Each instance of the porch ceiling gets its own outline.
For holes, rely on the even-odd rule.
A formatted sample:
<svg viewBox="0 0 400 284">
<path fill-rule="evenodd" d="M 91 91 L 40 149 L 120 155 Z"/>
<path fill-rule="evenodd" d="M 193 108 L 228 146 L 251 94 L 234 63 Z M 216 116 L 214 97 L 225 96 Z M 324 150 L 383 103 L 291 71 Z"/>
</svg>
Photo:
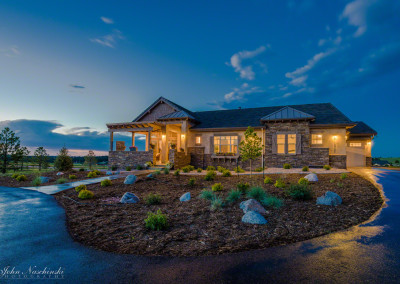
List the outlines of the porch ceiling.
<svg viewBox="0 0 400 284">
<path fill-rule="evenodd" d="M 165 124 L 155 121 L 141 121 L 139 122 L 130 122 L 114 123 L 110 123 L 106 124 L 108 128 L 109 132 L 116 131 L 122 131 L 137 132 L 150 131 L 157 130 L 161 129 L 161 126 Z"/>
</svg>

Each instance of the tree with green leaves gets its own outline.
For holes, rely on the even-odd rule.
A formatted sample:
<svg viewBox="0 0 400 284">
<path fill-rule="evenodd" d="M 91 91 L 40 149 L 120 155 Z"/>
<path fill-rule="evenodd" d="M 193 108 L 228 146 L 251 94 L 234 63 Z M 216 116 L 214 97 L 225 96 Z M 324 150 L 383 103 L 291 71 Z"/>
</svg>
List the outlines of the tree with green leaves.
<svg viewBox="0 0 400 284">
<path fill-rule="evenodd" d="M 88 155 L 85 156 L 85 159 L 84 164 L 91 170 L 92 170 L 94 166 L 95 167 L 97 163 L 97 159 L 93 151 L 91 150 L 90 149 Z"/>
<path fill-rule="evenodd" d="M 35 150 L 34 154 L 34 158 L 33 159 L 34 161 L 38 166 L 40 172 L 42 168 L 46 169 L 48 166 L 48 156 L 49 156 L 44 148 L 45 147 L 39 147 Z"/>
<path fill-rule="evenodd" d="M 242 160 L 242 161 L 246 161 L 249 160 L 250 162 L 250 171 L 252 176 L 252 161 L 262 155 L 262 149 L 263 149 L 261 136 L 259 138 L 253 128 L 249 126 L 245 132 L 244 135 L 245 135 L 245 139 L 244 140 L 240 142 L 239 149 Z"/>
<path fill-rule="evenodd" d="M 0 136 L 0 151 L 1 171 L 2 173 L 6 173 L 8 165 L 9 165 L 13 155 L 15 155 L 15 154 L 20 147 L 20 140 L 10 128 L 6 127 L 1 131 Z"/>
<path fill-rule="evenodd" d="M 72 169 L 73 167 L 73 163 L 72 159 L 69 155 L 67 148 L 65 146 L 61 148 L 57 157 L 54 163 L 55 168 L 60 171 L 68 171 Z"/>
<path fill-rule="evenodd" d="M 26 147 L 19 147 L 14 153 L 11 157 L 13 162 L 14 173 L 17 169 L 18 169 L 22 170 L 24 161 L 26 159 L 30 152 Z"/>
</svg>

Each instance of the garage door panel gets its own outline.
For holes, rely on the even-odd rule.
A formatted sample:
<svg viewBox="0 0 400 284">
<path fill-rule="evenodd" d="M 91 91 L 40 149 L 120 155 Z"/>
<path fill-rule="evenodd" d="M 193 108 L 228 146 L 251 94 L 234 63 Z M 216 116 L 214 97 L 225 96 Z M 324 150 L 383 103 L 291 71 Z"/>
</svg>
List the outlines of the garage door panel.
<svg viewBox="0 0 400 284">
<path fill-rule="evenodd" d="M 365 148 L 349 147 L 348 147 L 346 148 L 347 156 L 347 166 L 350 167 L 362 167 L 366 166 Z"/>
</svg>

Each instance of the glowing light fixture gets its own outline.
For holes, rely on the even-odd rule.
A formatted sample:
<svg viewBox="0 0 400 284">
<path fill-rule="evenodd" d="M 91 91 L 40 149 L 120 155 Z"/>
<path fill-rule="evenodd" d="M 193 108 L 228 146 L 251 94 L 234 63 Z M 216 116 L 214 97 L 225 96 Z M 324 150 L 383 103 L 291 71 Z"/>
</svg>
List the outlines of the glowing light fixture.
<svg viewBox="0 0 400 284">
<path fill-rule="evenodd" d="M 333 136 L 332 137 L 333 140 L 337 140 L 338 137 L 335 135 Z"/>
<path fill-rule="evenodd" d="M 368 143 L 366 144 L 370 146 L 371 144 L 371 142 L 366 142 Z"/>
<path fill-rule="evenodd" d="M 166 137 L 166 135 L 164 133 L 162 136 L 162 139 L 165 139 Z"/>
<path fill-rule="evenodd" d="M 181 134 L 181 138 L 184 139 L 185 138 L 185 134 Z"/>
</svg>

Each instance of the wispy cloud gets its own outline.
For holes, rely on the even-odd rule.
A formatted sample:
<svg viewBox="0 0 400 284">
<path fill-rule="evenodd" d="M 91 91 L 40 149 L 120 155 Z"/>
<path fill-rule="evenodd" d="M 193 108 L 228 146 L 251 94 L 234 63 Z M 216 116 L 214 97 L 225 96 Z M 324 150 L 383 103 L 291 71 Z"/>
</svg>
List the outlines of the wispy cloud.
<svg viewBox="0 0 400 284">
<path fill-rule="evenodd" d="M 264 92 L 263 90 L 256 86 L 255 87 L 251 87 L 248 83 L 244 83 L 239 87 L 237 88 L 233 88 L 232 91 L 224 95 L 224 100 L 228 103 L 235 101 L 242 100 L 243 100 L 246 95 L 249 95 L 255 93 L 260 93 Z"/>
<path fill-rule="evenodd" d="M 118 40 L 120 40 L 124 39 L 122 32 L 116 29 L 111 33 L 101 37 L 90 39 L 90 41 L 101 45 L 107 47 L 114 48 L 116 45 Z"/>
<path fill-rule="evenodd" d="M 108 24 L 112 24 L 115 22 L 110 18 L 108 18 L 103 16 L 99 18 L 105 23 Z"/>
<path fill-rule="evenodd" d="M 253 58 L 261 54 L 266 51 L 268 46 L 260 46 L 260 47 L 254 50 L 250 51 L 245 50 L 234 54 L 231 58 L 229 63 L 227 64 L 234 68 L 235 72 L 239 73 L 241 78 L 243 79 L 250 80 L 254 80 L 255 78 L 255 73 L 253 70 L 253 65 L 250 64 L 244 65 L 242 61 Z M 256 64 L 260 65 L 264 70 L 265 72 L 266 70 L 266 65 L 261 62 L 258 61 Z"/>
<path fill-rule="evenodd" d="M 11 46 L 5 49 L 0 49 L 0 54 L 2 54 L 8 57 L 16 57 L 20 55 L 21 53 L 18 47 L 16 46 Z"/>
</svg>

